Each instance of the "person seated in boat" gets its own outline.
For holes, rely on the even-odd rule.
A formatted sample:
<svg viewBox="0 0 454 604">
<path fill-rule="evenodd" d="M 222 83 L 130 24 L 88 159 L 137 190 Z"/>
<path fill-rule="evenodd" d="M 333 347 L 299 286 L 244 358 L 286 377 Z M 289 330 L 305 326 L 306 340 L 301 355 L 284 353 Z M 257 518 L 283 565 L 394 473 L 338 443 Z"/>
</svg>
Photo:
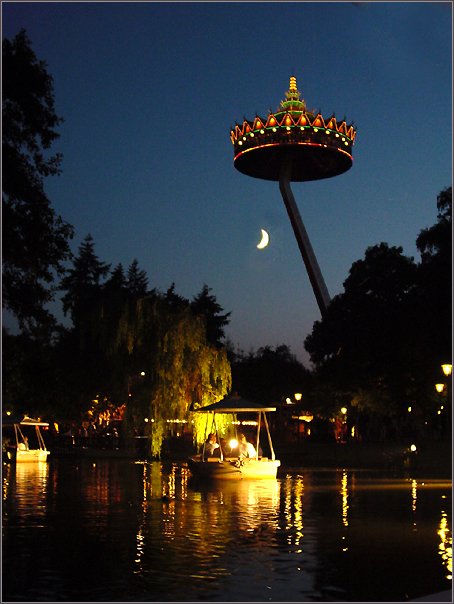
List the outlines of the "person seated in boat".
<svg viewBox="0 0 454 604">
<path fill-rule="evenodd" d="M 24 450 L 29 450 L 29 448 L 28 437 L 26 436 L 23 437 Z"/>
<path fill-rule="evenodd" d="M 239 440 L 238 449 L 239 455 L 237 456 L 242 456 L 250 458 L 256 458 L 256 451 L 252 443 L 248 442 L 244 434 L 239 434 Z"/>
<path fill-rule="evenodd" d="M 204 460 L 210 457 L 220 457 L 219 449 L 219 445 L 216 441 L 216 435 L 212 432 L 208 437 L 208 438 L 205 444 L 204 453 Z"/>
</svg>

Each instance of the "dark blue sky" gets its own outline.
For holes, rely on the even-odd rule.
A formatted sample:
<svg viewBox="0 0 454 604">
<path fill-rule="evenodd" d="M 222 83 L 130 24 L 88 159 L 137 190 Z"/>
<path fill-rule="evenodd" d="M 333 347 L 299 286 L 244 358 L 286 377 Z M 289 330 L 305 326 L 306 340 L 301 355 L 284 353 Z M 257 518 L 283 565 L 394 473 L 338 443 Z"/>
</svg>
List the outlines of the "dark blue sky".
<svg viewBox="0 0 454 604">
<path fill-rule="evenodd" d="M 62 176 L 46 181 L 46 190 L 57 213 L 74 226 L 77 234 L 71 246 L 75 253 L 88 232 L 92 234 L 100 260 L 127 268 L 136 257 L 147 273 L 150 286 L 165 291 L 175 281 L 176 292 L 192 300 L 206 282 L 225 311 L 233 312 L 226 335 L 243 350 L 285 344 L 305 363 L 309 361 L 302 344 L 320 315 L 277 184 L 250 178 L 234 170 L 230 127 L 278 108 L 293 74 L 308 108 L 352 122 L 357 129 L 351 170 L 337 178 L 291 185 L 331 297 L 341 293 L 352 263 L 363 257 L 367 247 L 385 242 L 420 260 L 414 243 L 420 230 L 437 222 L 436 195 L 452 183 L 452 4 L 447 2 L 335 3 L 157 3 L 2 2 L 2 36 L 11 39 L 25 27 L 38 59 L 46 61 L 54 82 L 57 114 L 65 118 L 55 150 L 63 153 Z M 261 227 L 270 232 L 270 245 L 263 250 L 257 250 Z"/>
</svg>

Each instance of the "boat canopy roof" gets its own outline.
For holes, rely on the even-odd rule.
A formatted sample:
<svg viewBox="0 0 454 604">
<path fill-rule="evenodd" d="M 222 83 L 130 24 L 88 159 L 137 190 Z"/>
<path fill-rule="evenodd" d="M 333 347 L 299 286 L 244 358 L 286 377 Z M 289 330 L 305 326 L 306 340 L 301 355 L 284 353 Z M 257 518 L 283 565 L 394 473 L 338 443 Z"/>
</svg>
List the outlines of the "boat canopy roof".
<svg viewBox="0 0 454 604">
<path fill-rule="evenodd" d="M 48 423 L 39 421 L 29 417 L 25 415 L 21 415 L 17 416 L 2 416 L 2 426 L 24 425 L 35 426 L 48 426 Z"/>
<path fill-rule="evenodd" d="M 234 395 L 228 396 L 215 403 L 196 409 L 195 412 L 200 413 L 207 413 L 211 412 L 216 413 L 228 413 L 251 412 L 267 412 L 276 411 L 276 407 L 271 407 L 261 404 L 252 402 L 242 398 L 236 394 Z"/>
</svg>

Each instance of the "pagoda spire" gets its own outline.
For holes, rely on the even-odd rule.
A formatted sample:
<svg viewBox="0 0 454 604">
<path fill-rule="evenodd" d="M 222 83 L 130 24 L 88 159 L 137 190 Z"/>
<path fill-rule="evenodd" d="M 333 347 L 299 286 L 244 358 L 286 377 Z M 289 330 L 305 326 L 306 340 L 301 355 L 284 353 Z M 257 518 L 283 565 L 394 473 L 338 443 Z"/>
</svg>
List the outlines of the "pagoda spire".
<svg viewBox="0 0 454 604">
<path fill-rule="evenodd" d="M 286 93 L 286 100 L 281 102 L 281 106 L 277 110 L 292 111 L 306 111 L 306 104 L 304 100 L 300 100 L 301 93 L 298 91 L 296 77 L 292 76 L 290 79 L 290 84 L 289 89 Z"/>
</svg>

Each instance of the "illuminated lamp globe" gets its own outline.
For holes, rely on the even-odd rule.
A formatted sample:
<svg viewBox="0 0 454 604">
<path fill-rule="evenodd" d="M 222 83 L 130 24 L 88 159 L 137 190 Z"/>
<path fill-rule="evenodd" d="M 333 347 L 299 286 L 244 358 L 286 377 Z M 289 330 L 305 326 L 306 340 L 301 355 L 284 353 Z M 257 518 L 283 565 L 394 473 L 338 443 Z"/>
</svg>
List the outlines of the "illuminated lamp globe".
<svg viewBox="0 0 454 604">
<path fill-rule="evenodd" d="M 452 371 L 452 365 L 450 364 L 443 364 L 442 367 L 444 374 L 447 376 L 451 375 Z"/>
<path fill-rule="evenodd" d="M 437 391 L 437 392 L 442 393 L 444 389 L 444 384 L 436 384 L 435 387 Z"/>
</svg>

